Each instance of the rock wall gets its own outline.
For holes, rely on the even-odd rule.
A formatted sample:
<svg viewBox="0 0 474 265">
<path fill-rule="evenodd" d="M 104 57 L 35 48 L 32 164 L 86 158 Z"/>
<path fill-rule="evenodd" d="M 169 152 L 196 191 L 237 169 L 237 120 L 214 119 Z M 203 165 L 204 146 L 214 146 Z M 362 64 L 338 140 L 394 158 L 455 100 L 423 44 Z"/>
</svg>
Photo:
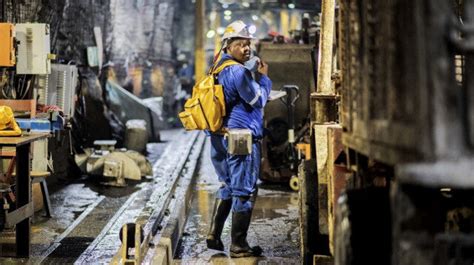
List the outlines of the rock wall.
<svg viewBox="0 0 474 265">
<path fill-rule="evenodd" d="M 94 33 L 94 27 L 100 27 L 104 46 L 104 63 L 108 63 L 113 67 L 112 77 L 139 97 L 160 96 L 164 95 L 165 83 L 173 83 L 168 74 L 176 65 L 176 47 L 180 45 L 173 34 L 182 32 L 178 28 L 185 20 L 188 26 L 186 32 L 190 32 L 189 23 L 192 27 L 193 5 L 190 0 L 182 0 L 178 1 L 170 0 L 91 0 L 78 1 L 64 0 L 34 0 L 28 1 L 0 0 L 0 20 L 17 23 L 30 22 L 48 23 L 51 27 L 52 45 L 52 51 L 58 55 L 58 60 L 66 62 L 73 61 L 79 65 L 87 65 L 87 47 L 96 45 Z M 189 14 L 181 12 L 178 17 L 177 11 L 183 6 L 187 6 L 183 10 L 190 10 Z M 193 41 L 193 34 L 185 40 L 187 44 Z"/>
<path fill-rule="evenodd" d="M 16 23 L 35 22 L 50 24 L 52 52 L 57 54 L 57 61 L 65 63 L 72 62 L 79 66 L 81 77 L 81 85 L 78 91 L 83 109 L 79 109 L 76 124 L 85 124 L 85 128 L 97 128 L 97 130 L 84 131 L 85 135 L 79 137 L 84 145 L 89 145 L 96 139 L 111 138 L 121 131 L 120 125 L 115 122 L 104 101 L 103 84 L 108 77 L 114 79 L 121 85 L 139 97 L 163 96 L 168 101 L 173 101 L 176 88 L 179 84 L 175 73 L 176 63 L 176 50 L 184 43 L 189 46 L 186 50 L 190 50 L 193 43 L 192 25 L 194 6 L 190 0 L 84 0 L 80 1 L 64 0 L 31 0 L 27 1 L 9 0 L 0 0 L 0 20 Z M 96 38 L 94 34 L 94 26 L 101 29 L 103 45 L 103 62 L 108 68 L 89 67 L 87 59 L 87 47 L 96 46 Z M 178 41 L 174 34 L 187 35 Z M 179 29 L 184 24 L 188 26 L 183 32 Z M 77 106 L 81 108 L 80 101 Z"/>
</svg>

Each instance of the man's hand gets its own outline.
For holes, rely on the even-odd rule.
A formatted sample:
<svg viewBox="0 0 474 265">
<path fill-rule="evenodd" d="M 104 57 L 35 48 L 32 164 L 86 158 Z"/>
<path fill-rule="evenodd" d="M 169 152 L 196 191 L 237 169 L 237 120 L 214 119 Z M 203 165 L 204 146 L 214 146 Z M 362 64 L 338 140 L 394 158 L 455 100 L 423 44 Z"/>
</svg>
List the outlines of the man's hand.
<svg viewBox="0 0 474 265">
<path fill-rule="evenodd" d="M 259 61 L 259 65 L 257 70 L 259 73 L 264 75 L 268 75 L 268 64 L 267 64 L 261 60 Z"/>
</svg>

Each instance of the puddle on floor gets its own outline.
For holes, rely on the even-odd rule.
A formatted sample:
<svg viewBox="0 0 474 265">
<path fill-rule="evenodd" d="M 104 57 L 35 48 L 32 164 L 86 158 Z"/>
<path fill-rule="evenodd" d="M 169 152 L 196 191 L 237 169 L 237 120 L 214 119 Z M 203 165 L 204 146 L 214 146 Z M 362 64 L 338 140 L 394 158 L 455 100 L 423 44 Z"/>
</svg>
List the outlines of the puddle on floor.
<svg viewBox="0 0 474 265">
<path fill-rule="evenodd" d="M 264 257 L 258 258 L 229 259 L 228 250 L 230 243 L 230 236 L 231 216 L 229 216 L 224 228 L 222 238 L 225 248 L 224 252 L 207 249 L 205 241 L 213 208 L 215 192 L 220 186 L 209 158 L 209 144 L 207 140 L 203 152 L 191 210 L 182 240 L 175 259 L 176 264 L 300 264 L 298 220 L 298 194 L 278 185 L 259 185 L 259 193 L 253 214 L 248 239 L 250 245 L 258 244 L 264 251 Z"/>
</svg>

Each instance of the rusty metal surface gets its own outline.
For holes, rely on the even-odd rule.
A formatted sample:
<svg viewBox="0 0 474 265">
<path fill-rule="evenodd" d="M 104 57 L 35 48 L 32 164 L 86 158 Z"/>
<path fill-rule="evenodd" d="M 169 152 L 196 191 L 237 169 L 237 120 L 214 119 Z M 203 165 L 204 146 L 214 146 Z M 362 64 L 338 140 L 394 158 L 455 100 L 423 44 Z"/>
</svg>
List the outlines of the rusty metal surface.
<svg viewBox="0 0 474 265">
<path fill-rule="evenodd" d="M 335 91 L 330 91 L 333 93 L 330 95 L 325 95 L 318 93 L 311 93 L 311 102 L 312 110 L 314 113 L 311 118 L 314 123 L 316 124 L 335 123 L 338 119 L 338 104 L 340 97 L 335 95 Z"/>
<path fill-rule="evenodd" d="M 422 32 L 417 32 L 414 21 L 418 10 L 404 1 L 341 1 L 341 24 L 339 46 L 340 63 L 342 72 L 342 124 L 347 131 L 344 143 L 350 147 L 388 163 L 393 164 L 404 157 L 393 155 L 387 158 L 384 154 L 376 153 L 372 154 L 372 146 L 379 145 L 388 152 L 418 153 L 422 151 L 424 141 L 416 140 L 417 133 L 426 129 L 427 123 L 422 121 L 427 111 L 422 91 L 427 88 L 423 86 L 422 73 L 419 67 L 424 52 L 417 53 L 420 49 L 420 44 L 416 36 Z M 412 23 L 412 27 L 402 29 L 407 21 Z M 404 17 L 404 22 L 397 21 L 397 17 Z M 420 89 L 409 89 L 414 85 Z M 420 109 L 415 113 L 415 107 Z M 397 35 L 396 32 L 405 32 Z"/>
<path fill-rule="evenodd" d="M 464 65 L 459 66 L 459 60 L 454 59 L 467 53 L 469 38 L 459 38 L 468 34 L 463 23 L 470 24 L 471 14 L 469 10 L 474 9 L 468 5 L 458 11 L 452 8 L 452 1 L 426 0 L 417 2 L 402 0 L 380 1 L 341 1 L 340 15 L 339 58 L 342 71 L 342 103 L 341 120 L 345 131 L 343 140 L 346 145 L 368 156 L 391 165 L 406 162 L 463 156 L 472 151 L 472 91 L 469 78 L 472 65 L 467 57 Z M 464 13 L 462 23 L 458 22 L 458 13 Z M 464 87 L 459 86 L 460 81 L 464 83 Z M 463 72 L 465 78 L 459 78 Z"/>
<path fill-rule="evenodd" d="M 472 249 L 472 211 L 473 167 L 474 161 L 472 139 L 472 82 L 470 77 L 474 66 L 467 55 L 472 53 L 471 29 L 474 18 L 474 3 L 461 1 L 425 0 L 420 1 L 398 0 L 380 1 L 372 0 L 340 1 L 339 61 L 342 71 L 342 102 L 341 106 L 342 144 L 347 147 L 348 165 L 354 172 L 353 191 L 358 192 L 369 186 L 382 186 L 390 188 L 391 217 L 385 221 L 392 222 L 392 264 L 446 264 L 450 262 L 472 263 L 472 254 L 463 254 L 462 248 Z M 342 249 L 335 249 L 344 256 L 349 248 L 360 244 L 345 245 L 348 235 L 353 232 L 362 234 L 369 243 L 368 230 L 353 227 L 337 237 L 342 241 Z M 454 2 L 465 4 L 465 10 L 452 8 Z M 452 233 L 459 233 L 459 227 L 467 227 L 457 239 Z M 371 215 L 363 214 L 365 224 L 370 223 Z M 336 223 L 336 227 L 349 228 L 343 221 Z M 363 213 L 364 209 L 358 209 L 353 215 Z M 449 239 L 438 240 L 446 234 Z M 377 206 L 379 212 L 387 208 Z M 460 20 L 458 13 L 464 14 Z"/>
<path fill-rule="evenodd" d="M 331 252 L 334 254 L 335 226 L 335 219 L 337 208 L 337 204 L 339 197 L 346 188 L 347 176 L 349 173 L 344 164 L 337 160 L 344 151 L 344 147 L 342 143 L 342 126 L 335 125 L 328 128 L 328 159 L 327 163 L 328 175 L 328 226 L 329 244 Z"/>
</svg>

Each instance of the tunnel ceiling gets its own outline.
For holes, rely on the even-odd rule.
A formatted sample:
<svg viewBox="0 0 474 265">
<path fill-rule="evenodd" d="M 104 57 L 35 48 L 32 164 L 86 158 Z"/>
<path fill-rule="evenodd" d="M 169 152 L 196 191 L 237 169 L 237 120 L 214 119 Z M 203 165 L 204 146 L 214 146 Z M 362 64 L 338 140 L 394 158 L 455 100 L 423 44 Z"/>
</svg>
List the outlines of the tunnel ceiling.
<svg viewBox="0 0 474 265">
<path fill-rule="evenodd" d="M 260 9 L 283 8 L 288 8 L 288 4 L 294 4 L 294 8 L 298 9 L 315 11 L 320 12 L 320 1 L 316 0 L 207 0 L 207 6 L 218 10 L 222 8 L 225 9 L 226 5 L 228 5 L 228 9 L 234 10 L 247 9 L 251 10 Z"/>
</svg>

